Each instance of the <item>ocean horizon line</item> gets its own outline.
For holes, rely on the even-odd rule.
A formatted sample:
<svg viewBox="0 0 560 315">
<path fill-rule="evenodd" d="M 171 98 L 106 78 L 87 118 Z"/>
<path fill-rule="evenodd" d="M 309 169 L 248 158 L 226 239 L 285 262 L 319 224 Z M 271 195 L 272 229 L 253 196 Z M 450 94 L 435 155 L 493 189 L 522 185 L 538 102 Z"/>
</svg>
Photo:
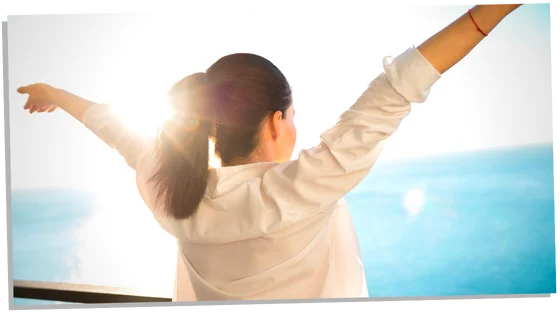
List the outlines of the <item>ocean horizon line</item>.
<svg viewBox="0 0 560 315">
<path fill-rule="evenodd" d="M 494 146 L 490 147 L 469 149 L 457 151 L 452 151 L 433 153 L 428 153 L 424 155 L 417 155 L 394 157 L 396 158 L 383 159 L 383 154 L 382 154 L 379 161 L 373 166 L 380 166 L 396 164 L 419 161 L 424 161 L 428 159 L 439 159 L 449 157 L 455 157 L 459 155 L 470 154 L 483 153 L 487 154 L 493 152 L 516 151 L 526 149 L 536 149 L 553 148 L 553 142 L 540 142 L 536 143 L 504 146 Z M 26 192 L 40 192 L 44 193 L 49 192 L 59 192 L 63 191 L 68 192 L 73 192 L 85 194 L 96 194 L 91 189 L 79 188 L 68 186 L 52 187 L 54 186 L 35 186 L 17 187 L 11 186 L 11 192 L 25 193 Z"/>
<path fill-rule="evenodd" d="M 508 151 L 510 150 L 515 151 L 523 149 L 533 149 L 553 147 L 554 145 L 553 140 L 548 142 L 539 142 L 523 144 L 508 145 L 463 149 L 465 150 L 446 151 L 429 153 L 417 155 L 400 155 L 396 157 L 387 158 L 383 158 L 383 152 L 381 155 L 380 160 L 375 164 L 389 164 L 422 160 L 432 158 L 436 158 L 453 157 L 458 155 L 467 154 L 499 152 Z"/>
</svg>

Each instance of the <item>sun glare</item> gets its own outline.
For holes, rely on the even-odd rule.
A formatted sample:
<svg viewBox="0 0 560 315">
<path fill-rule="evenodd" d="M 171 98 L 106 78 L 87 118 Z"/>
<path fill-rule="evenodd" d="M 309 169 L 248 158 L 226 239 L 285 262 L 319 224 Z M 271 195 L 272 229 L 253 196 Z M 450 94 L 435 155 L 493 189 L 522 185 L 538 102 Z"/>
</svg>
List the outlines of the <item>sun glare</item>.
<svg viewBox="0 0 560 315">
<path fill-rule="evenodd" d="M 404 206 L 407 212 L 412 215 L 416 215 L 420 213 L 423 209 L 425 202 L 425 195 L 423 191 L 419 189 L 414 189 L 407 191 L 404 197 Z"/>
<path fill-rule="evenodd" d="M 147 136 L 156 136 L 158 128 L 161 128 L 164 122 L 172 117 L 173 113 L 169 106 L 161 105 L 159 104 L 168 104 L 160 102 L 158 105 L 147 107 L 143 107 L 144 110 L 132 112 L 123 106 L 119 107 L 114 107 L 114 111 L 125 124 L 130 128 Z M 210 167 L 215 168 L 221 167 L 221 163 L 220 159 L 216 157 L 214 149 L 215 149 L 215 143 L 209 138 L 209 156 L 210 158 L 209 163 Z"/>
<path fill-rule="evenodd" d="M 147 136 L 151 136 L 155 137 L 158 129 L 163 125 L 163 123 L 171 117 L 172 113 L 166 101 L 164 102 L 159 102 L 151 106 L 145 106 L 135 111 L 131 111 L 128 107 L 122 106 L 115 106 L 114 111 L 127 126 Z"/>
<path fill-rule="evenodd" d="M 172 296 L 177 254 L 177 246 L 173 238 L 160 228 L 132 185 L 124 185 L 121 189 L 110 192 L 106 191 L 98 195 L 95 213 L 80 225 L 72 236 L 78 241 L 77 248 L 68 258 L 67 264 L 71 270 L 70 282 L 135 289 L 139 291 L 160 296 Z"/>
</svg>

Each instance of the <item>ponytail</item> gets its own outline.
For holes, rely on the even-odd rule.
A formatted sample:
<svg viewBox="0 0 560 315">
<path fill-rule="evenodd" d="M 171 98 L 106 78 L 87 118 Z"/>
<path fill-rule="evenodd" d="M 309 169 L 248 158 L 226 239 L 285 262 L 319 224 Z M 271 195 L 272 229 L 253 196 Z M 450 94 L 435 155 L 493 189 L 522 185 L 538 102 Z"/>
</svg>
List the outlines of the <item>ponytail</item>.
<svg viewBox="0 0 560 315">
<path fill-rule="evenodd" d="M 163 206 L 167 213 L 177 219 L 187 219 L 194 215 L 206 192 L 209 174 L 209 139 L 212 135 L 215 123 L 210 115 L 213 111 L 212 96 L 206 92 L 210 92 L 205 73 L 197 73 L 187 77 L 173 86 L 169 93 L 171 106 L 175 113 L 174 117 L 165 123 L 160 131 L 156 148 L 157 168 L 151 180 L 155 184 L 156 192 L 156 202 Z"/>
</svg>

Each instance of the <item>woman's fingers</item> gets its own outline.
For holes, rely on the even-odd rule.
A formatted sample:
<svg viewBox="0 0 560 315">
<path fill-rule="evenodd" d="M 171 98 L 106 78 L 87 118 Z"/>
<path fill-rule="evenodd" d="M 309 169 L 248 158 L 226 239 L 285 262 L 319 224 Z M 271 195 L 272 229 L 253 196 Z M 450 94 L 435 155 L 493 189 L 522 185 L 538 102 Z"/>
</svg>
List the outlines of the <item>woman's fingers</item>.
<svg viewBox="0 0 560 315">
<path fill-rule="evenodd" d="M 38 109 L 37 112 L 42 113 L 49 113 L 55 110 L 56 108 L 57 107 L 52 105 L 50 106 L 44 106 Z"/>
<path fill-rule="evenodd" d="M 18 93 L 21 94 L 28 94 L 28 86 L 22 86 L 24 87 L 19 87 L 17 90 Z"/>
<path fill-rule="evenodd" d="M 41 113 L 48 112 L 50 113 L 51 112 L 55 110 L 56 108 L 57 107 L 52 105 L 50 106 L 43 106 L 37 109 L 37 112 Z"/>
<path fill-rule="evenodd" d="M 30 114 L 35 113 L 49 113 L 55 111 L 57 108 L 58 107 L 54 105 L 48 106 L 38 106 L 30 104 L 26 104 L 25 108 L 27 111 L 28 109 Z"/>
</svg>

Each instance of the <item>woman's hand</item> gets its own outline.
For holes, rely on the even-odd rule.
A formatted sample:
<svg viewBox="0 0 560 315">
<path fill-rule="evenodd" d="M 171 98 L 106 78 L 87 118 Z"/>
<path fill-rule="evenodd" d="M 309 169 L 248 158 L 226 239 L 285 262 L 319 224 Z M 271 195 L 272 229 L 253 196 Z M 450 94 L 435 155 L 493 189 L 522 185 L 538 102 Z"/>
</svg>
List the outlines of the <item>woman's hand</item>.
<svg viewBox="0 0 560 315">
<path fill-rule="evenodd" d="M 56 99 L 57 90 L 50 85 L 41 83 L 40 83 L 30 85 L 18 88 L 17 92 L 21 94 L 28 94 L 29 96 L 27 101 L 24 107 L 25 110 L 29 110 L 30 113 L 39 112 L 39 113 L 46 112 L 52 112 L 58 108 L 58 105 Z"/>
<path fill-rule="evenodd" d="M 81 122 L 82 122 L 83 116 L 90 106 L 94 105 L 95 103 L 80 97 L 62 89 L 55 88 L 47 84 L 41 83 L 38 83 L 18 88 L 17 92 L 21 94 L 28 94 L 29 96 L 24 108 L 25 110 L 29 110 L 30 113 L 39 112 L 52 112 L 58 108 L 62 109 Z"/>
</svg>

